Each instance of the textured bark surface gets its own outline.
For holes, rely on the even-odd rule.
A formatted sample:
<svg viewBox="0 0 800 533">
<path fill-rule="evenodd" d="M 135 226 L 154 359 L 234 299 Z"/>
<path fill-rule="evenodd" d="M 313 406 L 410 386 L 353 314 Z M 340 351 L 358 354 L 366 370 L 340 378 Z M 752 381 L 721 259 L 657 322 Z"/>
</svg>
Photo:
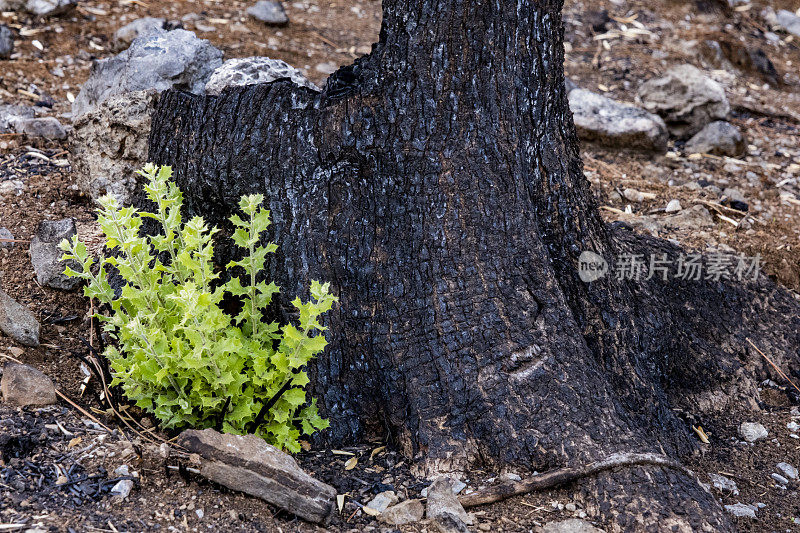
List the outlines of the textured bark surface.
<svg viewBox="0 0 800 533">
<path fill-rule="evenodd" d="M 341 299 L 328 321 L 331 344 L 311 370 L 313 390 L 332 425 L 327 436 L 334 443 L 350 442 L 369 433 L 388 433 L 425 470 L 459 469 L 475 462 L 521 464 L 540 471 L 598 461 L 614 453 L 656 453 L 678 458 L 694 451 L 689 425 L 675 409 L 709 413 L 756 391 L 750 371 L 760 360 L 746 348 L 745 337 L 752 336 L 782 364 L 796 364 L 800 325 L 796 299 L 767 282 L 742 286 L 718 282 L 626 282 L 609 277 L 587 284 L 577 278 L 577 257 L 587 249 L 609 258 L 626 251 L 678 250 L 668 243 L 635 237 L 623 229 L 611 231 L 602 223 L 582 171 L 576 135 L 564 92 L 561 1 L 385 0 L 382 34 L 371 54 L 333 74 L 321 94 L 286 81 L 226 90 L 216 98 L 169 92 L 160 99 L 150 139 L 150 160 L 173 166 L 190 212 L 222 225 L 243 193 L 265 193 L 274 221 L 270 238 L 281 247 L 269 264 L 269 276 L 282 286 L 284 303 L 305 292 L 309 279 L 329 280 Z M 601 472 L 578 485 L 588 507 L 622 529 L 719 531 L 732 528 L 717 502 L 688 474 L 655 465 Z"/>
</svg>

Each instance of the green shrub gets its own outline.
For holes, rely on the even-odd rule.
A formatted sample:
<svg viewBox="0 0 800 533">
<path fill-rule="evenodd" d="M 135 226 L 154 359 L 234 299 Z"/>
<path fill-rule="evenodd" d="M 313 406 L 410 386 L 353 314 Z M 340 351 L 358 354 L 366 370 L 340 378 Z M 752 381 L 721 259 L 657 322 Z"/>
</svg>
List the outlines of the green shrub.
<svg viewBox="0 0 800 533">
<path fill-rule="evenodd" d="M 181 215 L 182 193 L 171 181 L 171 168 L 148 165 L 139 173 L 147 179 L 146 192 L 157 208 L 155 213 L 141 212 L 131 207 L 121 208 L 112 196 L 101 197 L 98 220 L 109 249 L 118 249 L 116 256 L 102 259 L 98 269 L 84 244 L 76 238 L 61 243 L 66 258 L 75 259 L 82 267 L 79 273 L 67 268 L 67 275 L 86 279 L 85 295 L 111 305 L 111 316 L 97 315 L 117 343 L 106 350 L 114 378 L 111 385 L 120 385 L 127 398 L 146 411 L 154 414 L 165 428 L 215 427 L 225 410 L 222 431 L 241 434 L 251 430 L 275 446 L 298 452 L 300 431 L 308 435 L 329 425 L 318 413 L 315 400 L 308 402 L 304 388 L 309 381 L 303 367 L 328 344 L 318 317 L 329 310 L 337 299 L 329 293 L 329 284 L 311 283 L 312 301 L 304 303 L 298 297 L 293 303 L 299 314 L 298 325 L 263 322 L 263 312 L 279 289 L 274 283 L 257 282 L 257 274 L 263 270 L 267 254 L 277 250 L 275 243 L 260 246 L 260 237 L 270 224 L 269 211 L 261 209 L 262 195 L 243 196 L 239 204 L 244 216 L 229 219 L 236 226 L 231 240 L 246 251 L 242 260 L 229 263 L 228 268 L 239 267 L 244 273 L 244 286 L 237 276 L 221 284 L 212 265 L 214 228 L 208 228 L 200 216 L 183 223 Z M 241 299 L 243 306 L 235 317 L 228 316 L 219 306 L 226 293 Z M 116 298 L 107 276 L 108 266 L 115 267 L 127 283 Z M 156 219 L 164 233 L 143 237 L 139 232 L 144 218 Z M 275 401 L 253 429 L 264 403 Z"/>
</svg>

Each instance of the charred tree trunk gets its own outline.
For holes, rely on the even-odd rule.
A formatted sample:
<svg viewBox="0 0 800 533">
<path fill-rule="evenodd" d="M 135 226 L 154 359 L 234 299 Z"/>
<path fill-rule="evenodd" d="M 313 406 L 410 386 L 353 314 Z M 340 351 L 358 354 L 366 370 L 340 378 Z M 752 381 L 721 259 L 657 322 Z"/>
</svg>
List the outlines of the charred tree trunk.
<svg viewBox="0 0 800 533">
<path fill-rule="evenodd" d="M 171 92 L 161 97 L 150 138 L 150 160 L 173 166 L 190 211 L 222 225 L 244 193 L 261 192 L 267 197 L 274 221 L 270 238 L 281 246 L 269 265 L 269 275 L 281 285 L 288 302 L 315 278 L 332 282 L 341 302 L 327 319 L 332 343 L 312 369 L 314 391 L 331 423 L 331 442 L 350 442 L 368 432 L 389 433 L 418 465 L 433 470 L 462 468 L 471 462 L 513 463 L 541 471 L 601 459 L 614 452 L 655 452 L 678 458 L 694 450 L 689 424 L 675 413 L 679 409 L 699 415 L 727 408 L 725 402 L 745 398 L 756 390 L 747 369 L 760 364 L 743 339 L 753 335 L 782 364 L 796 364 L 799 343 L 798 301 L 765 281 L 744 287 L 722 282 L 629 282 L 608 276 L 588 284 L 579 280 L 576 259 L 586 249 L 610 258 L 624 252 L 677 252 L 673 245 L 607 229 L 601 220 L 582 172 L 577 140 L 564 89 L 561 1 L 384 0 L 384 23 L 373 52 L 331 76 L 321 94 L 285 81 L 224 91 L 218 98 Z M 649 465 L 602 473 L 580 484 L 588 507 L 623 529 L 725 530 L 731 527 L 715 499 L 686 473 Z"/>
</svg>

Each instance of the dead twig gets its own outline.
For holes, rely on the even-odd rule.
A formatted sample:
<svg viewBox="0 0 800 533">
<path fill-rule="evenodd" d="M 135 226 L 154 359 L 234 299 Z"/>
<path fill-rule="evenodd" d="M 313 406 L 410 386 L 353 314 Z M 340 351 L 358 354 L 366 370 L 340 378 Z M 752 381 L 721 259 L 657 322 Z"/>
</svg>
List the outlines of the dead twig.
<svg viewBox="0 0 800 533">
<path fill-rule="evenodd" d="M 694 473 L 678 462 L 663 455 L 648 453 L 621 453 L 612 455 L 605 459 L 579 467 L 567 467 L 557 469 L 519 481 L 509 481 L 460 497 L 459 501 L 465 508 L 497 502 L 511 497 L 561 485 L 594 475 L 604 471 L 620 467 L 647 465 L 666 467 L 680 471 L 694 478 Z"/>
<path fill-rule="evenodd" d="M 316 31 L 311 31 L 312 35 L 313 35 L 326 44 L 330 46 L 335 50 L 341 49 L 343 47 L 341 47 L 334 42 L 328 39 Z"/>
</svg>

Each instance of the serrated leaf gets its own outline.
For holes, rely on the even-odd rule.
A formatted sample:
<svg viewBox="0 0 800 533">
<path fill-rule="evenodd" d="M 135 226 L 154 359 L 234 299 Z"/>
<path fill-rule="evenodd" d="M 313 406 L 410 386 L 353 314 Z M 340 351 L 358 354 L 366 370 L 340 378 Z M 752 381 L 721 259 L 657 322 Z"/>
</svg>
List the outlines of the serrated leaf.
<svg viewBox="0 0 800 533">
<path fill-rule="evenodd" d="M 230 220 L 236 228 L 232 240 L 247 251 L 242 259 L 227 266 L 244 270 L 245 287 L 237 277 L 221 283 L 214 280 L 227 279 L 213 264 L 214 244 L 213 235 L 219 231 L 197 216 L 185 222 L 181 218 L 183 195 L 171 180 L 172 169 L 148 164 L 138 173 L 145 179 L 144 190 L 157 208 L 151 213 L 120 206 L 111 195 L 101 198 L 97 221 L 106 238 L 105 247 L 114 251 L 113 256 L 100 260 L 99 271 L 93 275 L 94 260 L 77 237 L 59 244 L 68 259 L 76 260 L 81 268 L 65 269 L 68 274 L 88 280 L 83 293 L 108 306 L 113 313 L 97 316 L 115 345 L 105 350 L 112 372 L 112 386 L 120 386 L 127 398 L 159 420 L 164 428 L 215 427 L 223 415 L 222 430 L 240 434 L 246 433 L 266 400 L 275 396 L 286 382 L 292 385 L 275 404 L 255 432 L 273 444 L 290 452 L 301 451 L 300 432 L 309 435 L 328 426 L 328 422 L 320 417 L 313 399 L 307 404 L 308 375 L 299 369 L 328 344 L 321 334 L 310 335 L 323 329 L 318 319 L 335 299 L 326 292 L 328 288 L 314 281 L 311 288 L 313 302 L 294 301 L 300 310 L 300 325 L 262 322 L 262 314 L 280 288 L 262 278 L 267 255 L 276 251 L 278 246 L 261 238 L 270 224 L 270 212 L 262 207 L 264 199 L 261 195 L 244 196 L 239 204 L 245 216 L 234 215 Z M 244 305 L 234 321 L 219 308 L 227 293 L 241 300 Z M 117 294 L 107 281 L 107 272 L 115 269 L 127 282 Z M 144 218 L 161 224 L 162 233 L 147 237 L 140 231 Z"/>
</svg>

